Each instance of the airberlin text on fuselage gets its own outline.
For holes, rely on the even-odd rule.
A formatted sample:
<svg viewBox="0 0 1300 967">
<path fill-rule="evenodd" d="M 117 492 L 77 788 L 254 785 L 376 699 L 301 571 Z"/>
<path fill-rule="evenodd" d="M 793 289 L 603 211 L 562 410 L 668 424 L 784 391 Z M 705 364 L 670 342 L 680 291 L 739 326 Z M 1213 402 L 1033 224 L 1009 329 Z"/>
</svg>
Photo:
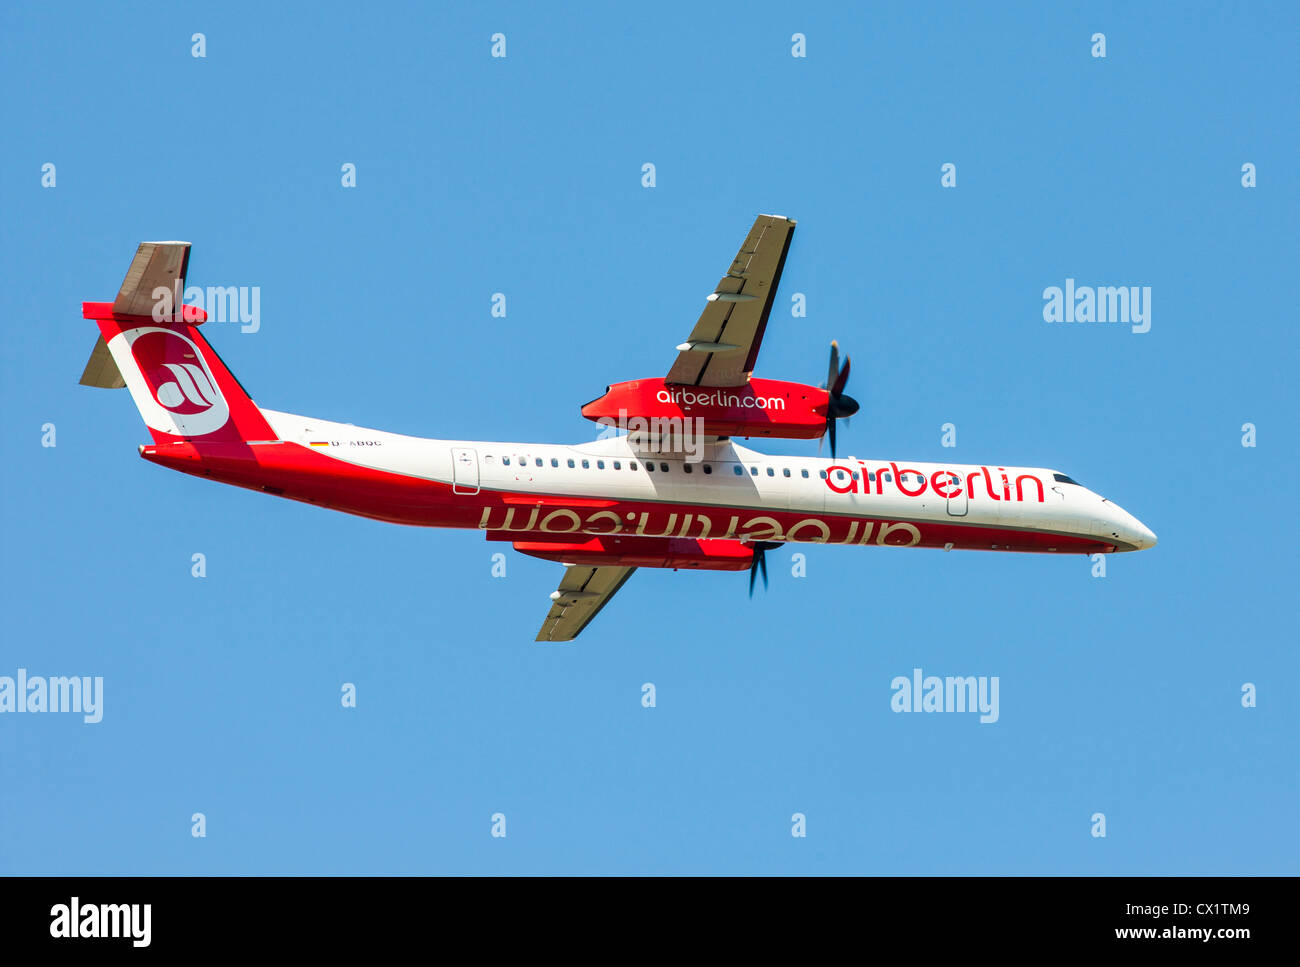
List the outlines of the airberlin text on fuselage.
<svg viewBox="0 0 1300 967">
<path fill-rule="evenodd" d="M 774 518 L 761 515 L 745 518 L 732 514 L 723 530 L 708 513 L 619 512 L 604 510 L 582 515 L 571 509 L 557 509 L 546 512 L 540 507 L 531 508 L 524 519 L 523 508 L 488 508 L 483 509 L 479 529 L 557 534 L 622 535 L 666 538 L 751 540 L 774 540 L 806 543 L 867 544 L 873 541 L 879 545 L 909 547 L 921 542 L 920 530 L 912 523 L 811 517 L 798 520 L 785 527 Z"/>
<path fill-rule="evenodd" d="M 887 476 L 895 489 L 904 496 L 913 497 L 921 496 L 929 488 L 943 499 L 960 497 L 965 493 L 976 497 L 977 481 L 982 480 L 984 489 L 990 499 L 1022 502 L 1026 499 L 1025 481 L 1033 483 L 1028 491 L 1039 503 L 1044 502 L 1044 489 L 1042 481 L 1032 474 L 1022 474 L 1016 477 L 1013 485 L 1004 468 L 999 468 L 997 484 L 988 467 L 982 466 L 966 475 L 964 491 L 962 476 L 954 471 L 936 470 L 928 479 L 918 470 L 900 467 L 892 461 L 888 466 L 871 472 L 864 462 L 859 461 L 860 470 L 844 465 L 833 465 L 827 468 L 825 482 L 830 490 L 838 494 L 871 494 L 871 483 L 874 479 L 876 495 L 882 495 Z M 911 480 L 915 481 L 914 487 L 908 487 Z"/>
<path fill-rule="evenodd" d="M 671 392 L 667 390 L 659 390 L 656 395 L 656 401 L 663 403 L 674 403 L 690 405 L 710 405 L 724 407 L 734 407 L 781 410 L 785 410 L 785 400 L 778 397 L 766 397 L 715 390 L 698 390 L 684 389 Z"/>
</svg>

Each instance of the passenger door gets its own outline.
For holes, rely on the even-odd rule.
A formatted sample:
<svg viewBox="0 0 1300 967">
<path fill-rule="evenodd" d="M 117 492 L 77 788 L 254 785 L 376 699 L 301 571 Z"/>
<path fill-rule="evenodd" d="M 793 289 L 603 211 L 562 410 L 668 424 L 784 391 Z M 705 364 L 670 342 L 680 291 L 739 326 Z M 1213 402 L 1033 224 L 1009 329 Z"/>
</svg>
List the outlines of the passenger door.
<svg viewBox="0 0 1300 967">
<path fill-rule="evenodd" d="M 453 484 L 453 493 L 470 495 L 478 493 L 480 488 L 478 459 L 476 451 L 470 448 L 452 448 Z"/>
</svg>

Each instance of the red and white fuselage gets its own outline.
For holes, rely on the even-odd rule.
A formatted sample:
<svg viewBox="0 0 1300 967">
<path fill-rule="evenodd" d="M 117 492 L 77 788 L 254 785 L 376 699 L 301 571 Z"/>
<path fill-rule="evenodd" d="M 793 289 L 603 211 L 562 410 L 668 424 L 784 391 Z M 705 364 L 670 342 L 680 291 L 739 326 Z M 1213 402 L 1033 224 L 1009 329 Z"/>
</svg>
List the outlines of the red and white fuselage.
<svg viewBox="0 0 1300 967">
<path fill-rule="evenodd" d="M 1151 531 L 1117 505 L 1050 469 L 846 458 L 830 459 L 765 455 L 726 440 L 705 445 L 697 462 L 635 446 L 624 436 L 578 445 L 424 439 L 261 409 L 274 434 L 272 440 L 222 444 L 185 441 L 142 447 L 145 459 L 190 473 L 380 520 L 419 526 L 477 528 L 500 540 L 573 544 L 580 538 L 632 537 L 690 540 L 768 541 L 1087 554 L 1144 549 L 1156 543 Z"/>
</svg>

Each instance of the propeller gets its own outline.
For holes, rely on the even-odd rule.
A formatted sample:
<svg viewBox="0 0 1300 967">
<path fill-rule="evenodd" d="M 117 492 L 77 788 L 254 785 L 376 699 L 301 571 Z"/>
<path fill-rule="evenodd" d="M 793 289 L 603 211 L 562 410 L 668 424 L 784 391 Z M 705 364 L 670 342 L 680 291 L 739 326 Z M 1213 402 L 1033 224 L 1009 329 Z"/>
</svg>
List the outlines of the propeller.
<svg viewBox="0 0 1300 967">
<path fill-rule="evenodd" d="M 836 420 L 846 419 L 858 412 L 860 405 L 856 400 L 843 392 L 850 372 L 851 359 L 846 356 L 843 367 L 839 367 L 839 352 L 837 342 L 832 340 L 827 381 L 825 385 L 829 395 L 826 421 L 827 431 L 829 435 L 832 459 L 836 456 Z"/>
<path fill-rule="evenodd" d="M 765 557 L 766 552 L 783 546 L 783 542 L 761 541 L 754 541 L 751 545 L 753 549 L 753 560 L 750 568 L 749 595 L 752 599 L 757 575 L 761 572 L 765 590 L 768 586 L 768 578 Z"/>
</svg>

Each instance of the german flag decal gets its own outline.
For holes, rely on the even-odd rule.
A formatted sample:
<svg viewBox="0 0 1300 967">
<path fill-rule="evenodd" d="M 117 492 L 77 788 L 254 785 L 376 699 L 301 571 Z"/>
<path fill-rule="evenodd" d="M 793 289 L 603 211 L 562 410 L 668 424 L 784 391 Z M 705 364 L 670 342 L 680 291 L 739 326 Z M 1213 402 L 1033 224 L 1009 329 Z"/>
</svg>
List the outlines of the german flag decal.
<svg viewBox="0 0 1300 967">
<path fill-rule="evenodd" d="M 330 445 L 328 441 L 311 441 L 310 445 L 314 447 L 325 447 Z"/>
</svg>

